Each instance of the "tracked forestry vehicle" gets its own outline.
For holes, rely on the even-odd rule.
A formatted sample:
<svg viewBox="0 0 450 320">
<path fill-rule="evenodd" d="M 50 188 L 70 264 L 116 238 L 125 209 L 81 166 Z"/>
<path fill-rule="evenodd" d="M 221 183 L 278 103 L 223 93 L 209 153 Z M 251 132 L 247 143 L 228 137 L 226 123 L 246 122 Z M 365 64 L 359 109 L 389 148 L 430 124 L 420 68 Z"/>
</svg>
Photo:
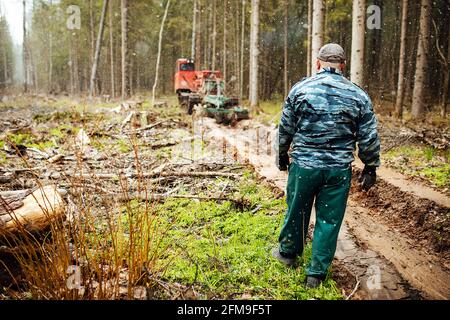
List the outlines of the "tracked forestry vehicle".
<svg viewBox="0 0 450 320">
<path fill-rule="evenodd" d="M 195 69 L 194 61 L 189 59 L 178 59 L 176 63 L 175 84 L 175 88 L 178 98 L 179 104 L 186 109 L 188 114 L 192 114 L 195 105 L 201 105 L 203 108 L 203 113 L 209 117 L 215 118 L 218 123 L 233 124 L 240 120 L 249 118 L 248 110 L 239 105 L 239 99 L 235 97 L 229 97 L 224 94 L 224 81 L 220 71 L 204 70 L 199 71 Z"/>
</svg>

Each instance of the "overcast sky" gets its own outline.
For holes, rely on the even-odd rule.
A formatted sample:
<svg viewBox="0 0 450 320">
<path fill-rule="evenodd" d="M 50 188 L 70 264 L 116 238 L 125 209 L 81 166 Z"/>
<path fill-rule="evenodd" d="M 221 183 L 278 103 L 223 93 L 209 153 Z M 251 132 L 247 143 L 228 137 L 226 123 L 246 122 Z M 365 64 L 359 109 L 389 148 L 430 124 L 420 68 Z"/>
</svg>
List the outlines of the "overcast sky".
<svg viewBox="0 0 450 320">
<path fill-rule="evenodd" d="M 0 6 L 2 14 L 6 17 L 8 22 L 11 35 L 14 43 L 18 44 L 22 44 L 23 36 L 23 25 L 22 27 L 23 19 L 23 5 L 22 0 L 0 0 Z M 27 4 L 32 2 L 28 0 Z"/>
</svg>

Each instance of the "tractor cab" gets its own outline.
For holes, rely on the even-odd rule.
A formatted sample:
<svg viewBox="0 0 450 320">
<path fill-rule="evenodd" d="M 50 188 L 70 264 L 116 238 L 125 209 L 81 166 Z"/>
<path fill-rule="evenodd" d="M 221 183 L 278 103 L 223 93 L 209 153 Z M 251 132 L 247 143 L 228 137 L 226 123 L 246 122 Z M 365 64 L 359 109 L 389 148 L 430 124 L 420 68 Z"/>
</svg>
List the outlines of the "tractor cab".
<svg viewBox="0 0 450 320">
<path fill-rule="evenodd" d="M 178 94 L 182 92 L 195 92 L 196 90 L 195 86 L 196 74 L 194 60 L 190 59 L 183 58 L 176 61 L 175 85 L 175 92 Z"/>
<path fill-rule="evenodd" d="M 193 60 L 191 59 L 178 59 L 177 62 L 177 71 L 195 71 L 195 65 Z"/>
<path fill-rule="evenodd" d="M 203 111 L 207 116 L 216 118 L 217 123 L 236 123 L 239 119 L 248 119 L 248 111 L 240 106 L 238 97 L 227 97 L 224 91 L 225 86 L 224 79 L 220 71 L 214 70 L 195 70 L 195 65 L 193 60 L 183 58 L 176 61 L 175 88 L 180 106 L 185 107 L 188 114 L 193 114 L 194 106 L 199 105 L 203 105 Z"/>
</svg>

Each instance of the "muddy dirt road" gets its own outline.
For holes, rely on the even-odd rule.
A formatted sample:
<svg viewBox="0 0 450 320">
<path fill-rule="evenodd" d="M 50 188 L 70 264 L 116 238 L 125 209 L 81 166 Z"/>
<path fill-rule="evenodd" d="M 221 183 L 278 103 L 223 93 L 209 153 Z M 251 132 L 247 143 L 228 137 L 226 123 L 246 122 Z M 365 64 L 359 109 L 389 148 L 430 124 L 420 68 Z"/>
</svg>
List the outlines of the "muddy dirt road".
<svg viewBox="0 0 450 320">
<path fill-rule="evenodd" d="M 434 211 L 428 215 L 437 217 L 434 221 L 440 219 L 448 219 L 447 213 L 450 206 L 450 198 L 430 188 L 409 181 L 402 175 L 388 168 L 381 168 L 378 173 L 379 179 L 378 185 L 372 193 L 365 194 L 354 184 L 346 213 L 345 223 L 341 229 L 336 257 L 359 281 L 358 293 L 362 298 L 373 299 L 450 299 L 450 278 L 448 250 L 446 246 L 440 248 L 433 245 L 432 237 L 427 237 L 425 229 L 420 227 L 421 233 L 408 232 L 400 229 L 399 222 L 383 216 L 383 212 L 390 214 L 392 210 L 383 210 L 390 206 L 384 203 L 384 207 L 371 206 L 369 200 L 374 198 L 374 192 L 383 193 L 379 188 L 386 188 L 386 196 L 393 203 L 401 203 L 406 196 L 410 202 L 403 212 L 407 216 L 402 219 L 403 225 L 412 225 L 416 213 L 425 201 Z M 233 150 L 245 161 L 249 162 L 261 176 L 281 190 L 285 190 L 287 174 L 278 171 L 274 165 L 272 142 L 275 129 L 248 121 L 240 122 L 236 128 L 219 126 L 211 119 L 201 118 L 195 123 L 207 137 Z M 357 161 L 354 166 L 355 176 L 362 164 Z"/>
</svg>

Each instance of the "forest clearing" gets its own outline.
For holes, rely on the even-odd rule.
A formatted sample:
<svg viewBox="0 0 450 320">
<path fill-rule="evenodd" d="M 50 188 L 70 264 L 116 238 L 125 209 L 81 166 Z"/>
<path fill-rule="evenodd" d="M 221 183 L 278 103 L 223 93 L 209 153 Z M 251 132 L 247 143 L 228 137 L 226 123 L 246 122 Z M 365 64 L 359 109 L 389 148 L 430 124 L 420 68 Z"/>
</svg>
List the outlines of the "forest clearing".
<svg viewBox="0 0 450 320">
<path fill-rule="evenodd" d="M 0 162 L 0 300 L 449 300 L 450 294 L 450 128 L 447 114 L 450 65 L 450 5 L 445 1 L 411 1 L 254 0 L 130 1 L 125 0 L 55 1 L 16 1 L 14 7 L 22 17 L 20 45 L 7 17 L 13 5 L 6 0 L 0 0 Z M 279 258 L 273 252 L 282 238 L 293 203 L 292 181 L 304 177 L 305 170 L 293 179 L 297 164 L 304 160 L 295 153 L 300 140 L 312 133 L 313 141 L 301 142 L 304 149 L 317 142 L 306 156 L 320 158 L 320 147 L 330 150 L 334 162 L 345 149 L 317 141 L 342 125 L 352 127 L 352 158 L 342 225 L 337 221 L 337 244 L 327 271 L 317 286 L 310 286 L 311 268 L 317 256 L 317 239 L 322 231 L 319 195 L 315 195 L 311 219 L 304 234 L 302 251 L 291 266 L 279 246 Z M 286 169 L 282 164 L 282 135 L 289 131 L 290 104 L 301 95 L 295 91 L 322 76 L 350 78 L 355 98 L 349 98 L 339 85 L 326 93 L 343 111 L 321 110 L 310 95 L 324 93 L 319 88 L 307 92 L 301 105 L 314 111 L 298 111 Z M 327 42 L 343 46 L 338 72 L 323 66 Z M 345 120 L 351 111 L 345 104 L 367 94 L 370 112 L 356 116 L 355 124 Z M 375 118 L 371 147 L 365 147 L 359 131 L 370 113 Z M 366 189 L 364 177 L 372 166 L 376 181 Z M 374 150 L 381 165 L 369 161 L 364 148 Z M 317 134 L 315 125 L 325 119 L 325 131 Z M 331 200 L 325 205 L 332 214 L 336 210 Z"/>
</svg>

